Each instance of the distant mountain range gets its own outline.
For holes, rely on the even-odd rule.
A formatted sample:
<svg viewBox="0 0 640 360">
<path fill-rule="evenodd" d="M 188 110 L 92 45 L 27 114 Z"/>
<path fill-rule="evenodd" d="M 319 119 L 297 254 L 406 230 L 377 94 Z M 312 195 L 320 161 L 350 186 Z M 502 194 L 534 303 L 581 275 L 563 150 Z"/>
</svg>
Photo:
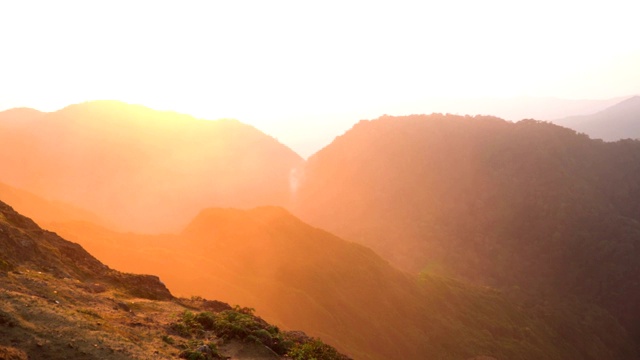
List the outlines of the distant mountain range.
<svg viewBox="0 0 640 360">
<path fill-rule="evenodd" d="M 640 96 L 634 96 L 594 114 L 568 117 L 552 121 L 556 124 L 573 129 L 579 132 L 587 134 L 592 138 L 599 139 L 606 141 L 616 141 L 622 139 L 636 139 L 640 138 Z"/>
<path fill-rule="evenodd" d="M 41 225 L 46 227 L 55 223 L 71 221 L 81 221 L 88 222 L 103 226 L 111 226 L 95 214 L 67 203 L 47 200 L 30 192 L 0 183 L 0 199 L 11 204 L 14 209 L 21 213 L 27 214 Z"/>
<path fill-rule="evenodd" d="M 254 125 L 264 132 L 274 137 L 306 159 L 331 142 L 334 137 L 346 131 L 360 119 L 373 119 L 383 114 L 406 115 L 413 114 L 448 113 L 460 115 L 473 115 L 477 114 L 490 115 L 513 121 L 529 118 L 548 121 L 573 116 L 588 115 L 601 111 L 626 99 L 622 97 L 595 100 L 583 99 L 566 99 L 550 97 L 540 97 L 523 96 L 519 97 L 452 98 L 440 97 L 430 97 L 382 106 L 371 105 L 368 111 L 352 111 L 345 113 L 325 113 L 318 109 L 307 115 L 288 115 L 277 119 L 258 121 Z M 9 110 L 4 119 L 11 118 L 15 121 L 34 118 L 36 114 L 46 114 L 33 109 L 22 108 Z M 7 108 L 7 104 L 0 103 L 0 109 Z M 239 118 L 242 122 L 251 120 Z"/>
<path fill-rule="evenodd" d="M 564 117 L 590 114 L 603 110 L 624 100 L 625 97 L 595 100 L 583 99 L 566 99 L 550 97 L 538 97 L 520 96 L 522 97 L 499 98 L 495 97 L 477 98 L 431 98 L 421 99 L 413 102 L 400 104 L 385 113 L 390 114 L 403 114 L 448 113 L 458 115 L 490 115 L 513 121 L 531 118 L 545 121 Z M 374 117 L 380 116 L 378 112 Z"/>
<path fill-rule="evenodd" d="M 422 358 L 465 359 L 481 356 L 530 359 L 635 359 L 640 348 L 640 287 L 640 182 L 640 141 L 603 142 L 544 121 L 525 120 L 514 123 L 490 116 L 420 115 L 381 118 L 359 123 L 306 161 L 276 140 L 235 120 L 206 121 L 118 102 L 100 101 L 73 105 L 52 114 L 19 108 L 0 113 L 0 200 L 7 201 L 48 229 L 79 243 L 105 263 L 121 270 L 157 274 L 177 294 L 206 296 L 254 307 L 269 320 L 288 328 L 300 328 L 358 359 Z M 7 208 L 0 220 L 17 219 L 28 228 L 11 229 L 0 258 L 7 274 L 28 263 L 49 274 L 59 260 L 51 254 L 30 254 L 35 259 L 13 264 L 14 251 L 26 232 L 32 240 L 45 233 Z M 630 99 L 606 111 L 609 117 L 632 113 L 637 100 Z M 188 316 L 174 326 L 184 329 L 196 323 Z M 207 302 L 194 297 L 198 310 Z M 266 341 L 275 347 L 272 331 Z"/>
<path fill-rule="evenodd" d="M 15 109 L 0 113 L 0 182 L 25 190 L 48 199 L 65 202 L 90 211 L 120 229 L 153 232 L 175 231 L 181 228 L 204 207 L 214 206 L 251 207 L 261 205 L 286 205 L 290 198 L 290 177 L 303 160 L 288 148 L 252 127 L 233 120 L 206 121 L 175 113 L 156 111 L 140 106 L 110 101 L 97 101 L 74 105 L 52 113 L 42 113 L 29 109 Z"/>
</svg>

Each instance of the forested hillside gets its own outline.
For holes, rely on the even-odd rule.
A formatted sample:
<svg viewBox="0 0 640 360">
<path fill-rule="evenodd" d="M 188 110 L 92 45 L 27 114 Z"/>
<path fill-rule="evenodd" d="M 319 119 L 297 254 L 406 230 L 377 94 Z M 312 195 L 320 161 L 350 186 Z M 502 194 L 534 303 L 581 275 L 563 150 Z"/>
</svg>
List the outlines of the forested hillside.
<svg viewBox="0 0 640 360">
<path fill-rule="evenodd" d="M 397 265 L 412 272 L 440 273 L 502 288 L 519 287 L 539 297 L 573 297 L 605 306 L 638 337 L 640 314 L 635 305 L 640 301 L 640 222 L 640 181 L 640 141 L 605 143 L 552 124 L 533 120 L 512 123 L 491 117 L 467 117 L 434 114 L 429 116 L 387 117 L 360 123 L 308 160 L 304 180 L 297 194 L 295 212 L 310 223 L 372 248 Z"/>
</svg>

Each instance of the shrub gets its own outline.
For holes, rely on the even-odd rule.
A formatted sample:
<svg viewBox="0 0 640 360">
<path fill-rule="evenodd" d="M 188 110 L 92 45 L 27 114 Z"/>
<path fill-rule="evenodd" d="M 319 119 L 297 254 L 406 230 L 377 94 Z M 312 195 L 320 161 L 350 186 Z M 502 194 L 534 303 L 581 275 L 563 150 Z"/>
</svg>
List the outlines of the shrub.
<svg viewBox="0 0 640 360">
<path fill-rule="evenodd" d="M 180 353 L 178 357 L 190 360 L 204 360 L 221 359 L 222 357 L 219 353 L 217 347 L 214 343 L 209 343 L 205 344 L 201 342 L 190 342 L 189 347 L 185 350 Z"/>
<path fill-rule="evenodd" d="M 287 354 L 290 357 L 295 360 L 347 360 L 347 357 L 339 353 L 332 347 L 323 343 L 319 339 L 314 339 L 310 341 L 302 344 L 295 344 Z"/>
<path fill-rule="evenodd" d="M 202 338 L 206 331 L 211 331 L 218 337 L 226 340 L 235 339 L 243 341 L 249 341 L 261 344 L 271 349 L 281 356 L 287 355 L 297 360 L 338 360 L 349 359 L 338 353 L 333 347 L 323 343 L 317 339 L 297 339 L 280 331 L 278 327 L 269 325 L 261 319 L 253 315 L 253 308 L 242 308 L 237 306 L 232 310 L 225 310 L 217 313 L 203 312 L 195 314 L 189 311 L 183 312 L 178 321 L 171 324 L 170 329 L 184 338 Z M 211 358 L 208 354 L 198 350 L 202 345 L 202 341 L 190 340 L 184 351 L 180 354 L 180 358 L 191 359 L 207 359 Z M 218 356 L 215 344 L 209 344 L 209 348 Z"/>
<path fill-rule="evenodd" d="M 192 319 L 195 321 L 199 324 L 201 325 L 204 330 L 213 330 L 215 326 L 216 321 L 215 320 L 215 316 L 213 313 L 209 312 L 203 312 L 198 314 Z"/>
<path fill-rule="evenodd" d="M 10 263 L 9 262 L 2 259 L 0 259 L 0 271 L 7 272 L 14 270 L 15 267 Z"/>
</svg>

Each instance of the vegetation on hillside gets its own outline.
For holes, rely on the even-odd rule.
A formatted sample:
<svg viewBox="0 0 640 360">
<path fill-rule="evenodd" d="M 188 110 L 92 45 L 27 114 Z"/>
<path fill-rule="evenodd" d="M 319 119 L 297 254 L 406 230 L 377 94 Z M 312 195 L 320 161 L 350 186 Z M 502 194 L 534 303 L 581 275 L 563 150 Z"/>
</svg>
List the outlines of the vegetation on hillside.
<svg viewBox="0 0 640 360">
<path fill-rule="evenodd" d="M 306 220 L 346 238 L 371 247 L 400 267 L 415 273 L 423 271 L 461 278 L 504 289 L 519 287 L 543 299 L 567 298 L 601 305 L 617 317 L 640 345 L 640 312 L 635 305 L 640 301 L 640 267 L 636 261 L 640 256 L 640 182 L 640 141 L 605 143 L 552 124 L 533 120 L 511 123 L 497 118 L 432 114 L 401 117 L 388 117 L 362 122 L 309 159 L 297 198 L 296 213 Z"/>
<path fill-rule="evenodd" d="M 635 358 L 640 340 L 640 287 L 640 181 L 640 142 L 629 140 L 608 144 L 548 123 L 526 119 L 515 124 L 487 116 L 418 115 L 363 121 L 310 159 L 302 172 L 300 157 L 255 129 L 230 120 L 212 122 L 115 102 L 92 102 L 49 113 L 22 110 L 0 113 L 0 161 L 5 169 L 0 178 L 27 191 L 0 184 L 0 198 L 10 199 L 54 230 L 79 243 L 113 267 L 127 271 L 159 274 L 170 289 L 181 295 L 200 295 L 255 307 L 263 317 L 284 328 L 300 328 L 358 359 L 417 358 L 468 358 L 482 355 L 513 359 L 558 358 L 610 359 Z M 157 277 L 125 274 L 109 269 L 81 248 L 37 227 L 34 223 L 0 205 L 1 270 L 13 284 L 28 283 L 34 274 L 50 274 L 46 281 L 57 284 L 56 279 L 78 279 L 82 291 L 134 299 L 167 300 L 174 298 Z M 237 309 L 208 310 L 197 308 L 170 308 L 183 315 L 167 324 L 161 343 L 188 357 L 215 357 L 219 339 L 258 346 L 254 350 L 303 358 L 336 351 L 312 339 L 291 345 L 289 336 Z M 264 207 L 251 210 L 209 209 L 201 212 L 181 234 L 175 231 L 203 208 L 214 205 L 246 208 L 260 204 L 285 204 L 294 199 L 292 211 L 308 222 L 332 233 L 311 227 L 279 207 Z M 144 235 L 117 232 L 117 227 L 158 233 L 170 229 L 174 234 Z M 105 317 L 104 313 L 84 306 L 75 312 L 93 318 Z M 0 351 L 13 351 L 11 346 L 0 344 Z M 409 272 L 398 271 L 383 258 Z"/>
<path fill-rule="evenodd" d="M 254 309 L 236 306 L 232 309 L 226 309 L 216 313 L 208 311 L 195 313 L 186 309 L 179 319 L 170 325 L 171 330 L 183 338 L 193 339 L 190 343 L 192 347 L 182 352 L 179 356 L 191 359 L 207 358 L 203 353 L 203 347 L 212 349 L 210 358 L 222 358 L 218 353 L 216 344 L 207 340 L 212 336 L 224 340 L 238 340 L 262 345 L 280 356 L 286 356 L 296 360 L 306 360 L 310 359 L 323 360 L 348 360 L 349 358 L 339 353 L 335 349 L 319 340 L 310 338 L 300 332 L 283 332 L 277 327 L 269 324 L 260 318 L 253 315 Z M 170 344 L 173 340 L 167 340 Z"/>
</svg>

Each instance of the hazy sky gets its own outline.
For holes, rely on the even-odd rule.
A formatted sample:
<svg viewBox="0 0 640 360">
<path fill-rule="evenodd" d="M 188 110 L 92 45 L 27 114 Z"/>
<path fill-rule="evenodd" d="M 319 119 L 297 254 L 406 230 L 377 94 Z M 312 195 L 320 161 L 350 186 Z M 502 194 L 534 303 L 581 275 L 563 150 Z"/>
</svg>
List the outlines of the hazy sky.
<svg viewBox="0 0 640 360">
<path fill-rule="evenodd" d="M 253 124 L 285 142 L 317 135 L 324 129 L 347 118 L 354 120 L 394 112 L 430 112 L 439 110 L 425 99 L 532 96 L 601 99 L 640 94 L 640 23 L 637 18 L 640 3 L 633 1 L 387 1 L 288 1 L 0 1 L 0 108 L 27 106 L 52 111 L 69 104 L 95 99 L 114 99 L 211 118 L 231 117 Z"/>
</svg>

